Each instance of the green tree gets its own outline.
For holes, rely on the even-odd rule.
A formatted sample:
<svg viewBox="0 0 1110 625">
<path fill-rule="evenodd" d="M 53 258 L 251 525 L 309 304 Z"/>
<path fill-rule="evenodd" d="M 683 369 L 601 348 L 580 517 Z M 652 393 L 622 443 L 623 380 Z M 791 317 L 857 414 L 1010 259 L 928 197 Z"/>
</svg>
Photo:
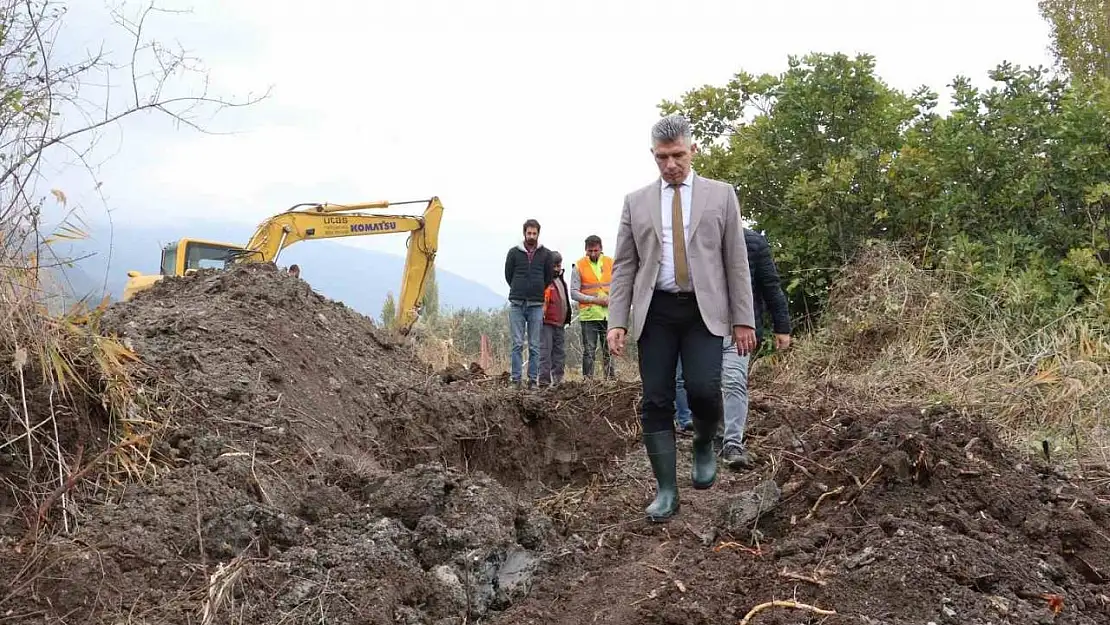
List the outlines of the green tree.
<svg viewBox="0 0 1110 625">
<path fill-rule="evenodd" d="M 865 239 L 883 234 L 890 209 L 886 173 L 903 140 L 901 130 L 917 116 L 928 102 L 927 94 L 909 97 L 885 85 L 874 73 L 875 58 L 867 55 L 813 54 L 801 58 L 789 56 L 787 71 L 777 76 L 739 73 L 723 87 L 705 86 L 684 94 L 679 101 L 661 103 L 663 113 L 680 111 L 693 120 L 701 150 L 694 167 L 706 175 L 735 183 L 745 217 L 772 235 L 776 259 L 785 272 L 787 289 L 794 310 L 816 310 L 821 304 L 833 270 L 846 262 Z"/>
<path fill-rule="evenodd" d="M 1110 78 L 1110 3 L 1106 0 L 1040 0 L 1038 4 L 1041 15 L 1049 22 L 1051 30 L 1052 50 L 1059 64 L 1073 77 L 1085 81 L 1097 78 Z"/>
<path fill-rule="evenodd" d="M 1108 276 L 1102 261 L 1110 256 L 1110 81 L 1066 82 L 1042 69 L 1023 69 L 1004 62 L 988 74 L 995 85 L 980 91 L 962 76 L 955 79 L 952 111 L 945 117 L 935 112 L 937 96 L 925 87 L 908 96 L 886 86 L 875 74 L 871 57 L 816 54 L 789 60 L 789 69 L 780 76 L 738 74 L 724 87 L 704 86 L 660 107 L 664 112 L 681 111 L 691 118 L 702 146 L 694 165 L 704 174 L 732 182 L 755 228 L 768 231 L 796 317 L 820 313 L 837 270 L 873 239 L 891 242 L 910 252 L 923 267 L 948 269 L 966 277 L 968 287 L 1011 308 L 1034 324 L 1054 317 L 1084 301 L 1103 307 Z"/>
<path fill-rule="evenodd" d="M 422 316 L 430 319 L 434 319 L 438 317 L 440 311 L 438 286 L 436 278 L 436 272 L 434 266 L 428 276 L 426 284 L 425 292 L 422 304 L 423 304 Z"/>
<path fill-rule="evenodd" d="M 383 303 L 381 314 L 381 322 L 384 327 L 391 327 L 396 319 L 397 312 L 395 299 L 391 290 L 387 295 Z"/>
<path fill-rule="evenodd" d="M 1103 189 L 1110 172 L 1110 159 L 1104 146 L 1110 145 L 1110 95 L 1105 88 L 1076 82 L 1070 85 L 1040 69 L 1023 69 L 1004 63 L 989 74 L 997 85 L 983 92 L 961 77 L 954 82 L 953 111 L 946 117 L 929 116 L 906 132 L 906 144 L 891 168 L 892 195 L 903 198 L 892 239 L 910 246 L 926 266 L 952 269 L 970 278 L 969 285 L 1033 320 L 1058 315 L 1098 292 L 1102 279 L 1101 263 L 1088 262 L 1110 250 Z"/>
</svg>

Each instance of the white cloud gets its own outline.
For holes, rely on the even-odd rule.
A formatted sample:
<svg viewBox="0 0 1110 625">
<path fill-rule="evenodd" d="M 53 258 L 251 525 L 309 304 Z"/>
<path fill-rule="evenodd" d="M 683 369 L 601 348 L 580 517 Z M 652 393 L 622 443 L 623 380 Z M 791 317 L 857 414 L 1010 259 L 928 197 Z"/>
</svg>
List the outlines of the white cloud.
<svg viewBox="0 0 1110 625">
<path fill-rule="evenodd" d="M 821 50 L 875 53 L 881 74 L 891 85 L 908 90 L 925 83 L 940 90 L 958 73 L 983 81 L 988 70 L 1003 59 L 1025 64 L 1046 63 L 1047 28 L 1038 15 L 1035 0 L 944 0 L 927 5 L 885 1 L 797 1 L 780 3 L 692 0 L 684 5 L 654 1 L 532 3 L 507 0 L 318 1 L 310 13 L 304 3 L 249 0 L 196 2 L 194 15 L 177 22 L 165 18 L 158 25 L 207 60 L 218 89 L 240 93 L 274 84 L 273 100 L 235 116 L 248 131 L 227 137 L 163 131 L 144 137 L 141 151 L 128 139 L 105 175 L 118 214 L 134 219 L 165 219 L 169 215 L 215 216 L 253 222 L 301 201 L 409 200 L 439 194 L 446 206 L 439 262 L 503 291 L 501 271 L 505 250 L 516 241 L 524 218 L 539 218 L 546 243 L 574 259 L 586 234 L 599 233 L 611 250 L 622 196 L 655 176 L 647 148 L 647 133 L 660 101 L 707 82 L 722 83 L 738 70 L 781 72 L 789 55 Z M 401 252 L 405 237 L 369 237 L 358 244 Z"/>
</svg>

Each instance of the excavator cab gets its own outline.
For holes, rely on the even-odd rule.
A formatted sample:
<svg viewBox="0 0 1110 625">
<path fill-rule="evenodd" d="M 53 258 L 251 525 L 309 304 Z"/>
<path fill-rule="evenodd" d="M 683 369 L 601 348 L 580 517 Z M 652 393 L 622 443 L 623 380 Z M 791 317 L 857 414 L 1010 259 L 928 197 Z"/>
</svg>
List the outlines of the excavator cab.
<svg viewBox="0 0 1110 625">
<path fill-rule="evenodd" d="M 226 269 L 234 262 L 249 251 L 241 247 L 225 244 L 185 238 L 163 246 L 160 274 L 164 276 L 180 276 L 191 270 L 211 268 Z"/>
<path fill-rule="evenodd" d="M 229 244 L 188 238 L 184 238 L 163 246 L 158 274 L 145 275 L 138 271 L 132 270 L 127 272 L 128 279 L 124 287 L 123 300 L 127 301 L 136 293 L 149 287 L 166 276 L 183 276 L 199 269 L 211 268 L 226 269 L 239 259 L 253 252 L 243 247 Z"/>
</svg>

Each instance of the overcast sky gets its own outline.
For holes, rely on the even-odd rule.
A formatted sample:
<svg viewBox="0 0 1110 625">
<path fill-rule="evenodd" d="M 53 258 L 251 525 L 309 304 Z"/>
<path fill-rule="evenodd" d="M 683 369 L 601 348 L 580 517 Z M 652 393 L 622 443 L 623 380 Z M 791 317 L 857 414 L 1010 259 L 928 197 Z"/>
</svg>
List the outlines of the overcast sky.
<svg viewBox="0 0 1110 625">
<path fill-rule="evenodd" d="M 231 97 L 274 88 L 268 101 L 211 122 L 216 129 L 238 131 L 232 136 L 210 136 L 152 120 L 137 120 L 107 134 L 100 153 L 113 155 L 99 170 L 104 200 L 71 173 L 54 177 L 93 222 L 101 219 L 107 205 L 115 221 L 177 223 L 188 236 L 190 219 L 224 219 L 251 225 L 298 202 L 396 201 L 440 196 L 446 206 L 438 263 L 506 293 L 502 272 L 505 251 L 519 240 L 522 221 L 533 216 L 542 223 L 541 241 L 575 260 L 581 253 L 586 234 L 598 233 L 611 251 L 623 195 L 658 176 L 648 151 L 650 125 L 658 117 L 657 103 L 706 83 L 721 84 L 741 69 L 754 73 L 783 71 L 788 55 L 813 51 L 875 54 L 881 77 L 905 91 L 924 84 L 941 91 L 959 73 L 985 84 L 987 71 L 1003 60 L 1025 65 L 1049 64 L 1047 27 L 1038 14 L 1035 0 L 939 0 L 929 3 L 882 0 L 744 0 L 523 2 L 519 0 L 318 0 L 312 3 L 277 0 L 197 0 L 163 5 L 193 10 L 189 15 L 156 16 L 148 25 L 150 35 L 180 42 L 211 68 L 211 91 Z M 67 46 L 108 40 L 116 53 L 127 51 L 97 0 L 79 0 L 66 25 Z M 350 243 L 403 254 L 405 234 L 352 239 Z"/>
</svg>

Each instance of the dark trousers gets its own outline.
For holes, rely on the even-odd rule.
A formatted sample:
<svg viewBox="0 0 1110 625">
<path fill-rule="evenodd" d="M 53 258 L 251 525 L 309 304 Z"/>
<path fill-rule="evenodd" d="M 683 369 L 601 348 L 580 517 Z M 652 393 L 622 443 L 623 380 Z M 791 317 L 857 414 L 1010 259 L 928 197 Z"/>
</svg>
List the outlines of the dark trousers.
<svg viewBox="0 0 1110 625">
<path fill-rule="evenodd" d="M 590 321 L 580 321 L 582 337 L 582 371 L 584 377 L 592 377 L 595 363 L 595 350 L 600 351 L 605 377 L 611 379 L 615 377 L 614 364 L 609 353 L 607 341 L 608 324 L 607 320 L 592 320 Z"/>
<path fill-rule="evenodd" d="M 541 340 L 539 385 L 546 385 L 552 383 L 561 383 L 564 377 L 565 367 L 565 327 L 552 325 L 544 324 L 541 331 Z"/>
<path fill-rule="evenodd" d="M 678 360 L 681 354 L 685 390 L 693 420 L 714 429 L 720 421 L 722 413 L 722 396 L 721 391 L 723 338 L 710 333 L 702 320 L 695 296 L 656 291 L 652 298 L 638 344 L 639 367 L 642 385 L 641 417 L 645 434 L 673 429 L 676 394 L 676 371 Z"/>
</svg>

